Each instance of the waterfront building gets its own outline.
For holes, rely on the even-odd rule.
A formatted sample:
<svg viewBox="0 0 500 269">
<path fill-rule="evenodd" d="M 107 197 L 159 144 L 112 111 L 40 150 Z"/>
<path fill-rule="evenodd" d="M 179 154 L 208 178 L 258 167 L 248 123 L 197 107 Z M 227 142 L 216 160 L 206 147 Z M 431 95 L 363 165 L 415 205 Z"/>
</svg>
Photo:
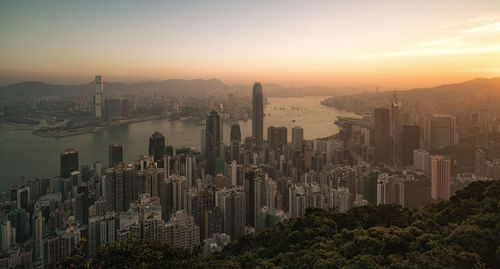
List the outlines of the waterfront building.
<svg viewBox="0 0 500 269">
<path fill-rule="evenodd" d="M 123 162 L 123 150 L 122 145 L 118 144 L 110 144 L 108 147 L 108 167 L 113 167 L 118 164 Z"/>
<path fill-rule="evenodd" d="M 73 149 L 66 149 L 65 151 L 60 154 L 60 177 L 63 178 L 69 178 L 71 173 L 71 172 L 76 171 L 79 169 L 78 160 L 78 152 Z"/>
</svg>

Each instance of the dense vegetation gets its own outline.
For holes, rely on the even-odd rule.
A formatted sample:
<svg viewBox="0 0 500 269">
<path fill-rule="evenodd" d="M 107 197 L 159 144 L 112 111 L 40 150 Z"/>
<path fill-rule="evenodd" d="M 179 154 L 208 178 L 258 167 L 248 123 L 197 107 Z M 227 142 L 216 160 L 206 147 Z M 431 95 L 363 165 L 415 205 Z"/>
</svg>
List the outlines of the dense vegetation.
<svg viewBox="0 0 500 269">
<path fill-rule="evenodd" d="M 227 246 L 224 251 L 205 258 L 198 257 L 195 251 L 174 249 L 156 242 L 134 240 L 125 243 L 117 242 L 102 247 L 97 256 L 92 261 L 86 260 L 82 247 L 73 253 L 62 267 L 121 268 L 294 268 L 467 268 L 500 268 L 500 182 L 475 182 L 460 190 L 450 200 L 430 205 L 420 210 L 412 210 L 391 205 L 357 207 L 345 214 L 319 209 L 308 209 L 304 217 L 287 221 L 274 227 L 243 238 Z"/>
</svg>

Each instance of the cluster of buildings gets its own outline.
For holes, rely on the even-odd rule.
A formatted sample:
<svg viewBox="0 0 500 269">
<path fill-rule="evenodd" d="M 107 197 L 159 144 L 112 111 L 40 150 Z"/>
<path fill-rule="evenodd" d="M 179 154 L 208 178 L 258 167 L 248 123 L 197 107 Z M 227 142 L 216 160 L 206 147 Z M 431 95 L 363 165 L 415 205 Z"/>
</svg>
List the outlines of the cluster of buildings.
<svg viewBox="0 0 500 269">
<path fill-rule="evenodd" d="M 315 207 L 345 212 L 356 206 L 387 204 L 405 205 L 405 186 L 419 178 L 430 178 L 431 186 L 429 195 L 435 200 L 449 199 L 451 192 L 450 186 L 453 178 L 468 181 L 469 177 L 455 168 L 460 160 L 452 149 L 460 141 L 456 131 L 456 118 L 450 115 L 435 115 L 423 117 L 404 111 L 395 97 L 388 107 L 376 108 L 371 118 L 364 120 L 344 119 L 338 123 L 342 128 L 339 134 L 315 140 L 304 140 L 304 128 L 295 127 L 290 130 L 280 126 L 269 126 L 264 139 L 264 98 L 261 83 L 254 83 L 252 95 L 252 136 L 242 138 L 239 124 L 231 125 L 229 146 L 223 143 L 222 130 L 223 120 L 219 112 L 213 110 L 208 113 L 201 136 L 202 146 L 200 152 L 190 148 L 174 149 L 160 132 L 155 132 L 149 138 L 148 155 L 137 157 L 133 162 L 124 163 L 122 145 L 114 144 L 108 146 L 108 164 L 97 162 L 90 166 L 80 165 L 77 150 L 69 149 L 60 154 L 60 173 L 58 177 L 33 179 L 12 189 L 2 197 L 2 214 L 0 218 L 0 249 L 3 255 L 0 259 L 0 267 L 44 267 L 62 262 L 76 247 L 81 238 L 88 239 L 85 248 L 88 256 L 93 257 L 101 245 L 115 241 L 125 241 L 133 237 L 160 241 L 173 247 L 192 248 L 201 246 L 204 254 L 220 250 L 229 242 L 287 219 L 304 216 L 307 208 Z M 475 146 L 474 174 L 470 180 L 482 177 L 498 178 L 497 161 L 490 161 L 488 155 L 488 138 L 484 147 Z M 102 82 L 99 76 L 96 80 L 95 117 L 102 117 Z"/>
</svg>

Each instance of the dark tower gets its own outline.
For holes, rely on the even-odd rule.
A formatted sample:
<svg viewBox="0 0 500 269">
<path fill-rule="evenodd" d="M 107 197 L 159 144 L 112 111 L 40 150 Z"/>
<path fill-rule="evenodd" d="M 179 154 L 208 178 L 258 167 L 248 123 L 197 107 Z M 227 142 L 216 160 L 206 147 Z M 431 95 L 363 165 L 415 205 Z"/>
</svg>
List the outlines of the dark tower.
<svg viewBox="0 0 500 269">
<path fill-rule="evenodd" d="M 252 136 L 256 138 L 256 144 L 258 149 L 263 149 L 263 121 L 264 117 L 263 98 L 263 92 L 261 84 L 259 82 L 255 82 L 253 86 L 252 105 Z"/>
<path fill-rule="evenodd" d="M 268 137 L 268 141 L 267 141 L 270 146 L 275 149 L 281 149 L 282 145 L 286 145 L 287 143 L 287 128 L 285 127 L 279 127 L 269 126 L 267 130 L 268 130 L 267 137 Z"/>
<path fill-rule="evenodd" d="M 110 144 L 108 148 L 108 167 L 113 167 L 118 164 L 123 162 L 123 153 L 122 146 L 118 144 Z"/>
<path fill-rule="evenodd" d="M 62 153 L 60 155 L 60 174 L 61 178 L 68 178 L 70 177 L 70 173 L 74 171 L 78 171 L 79 166 L 78 161 L 78 152 L 73 149 L 67 149 Z"/>
<path fill-rule="evenodd" d="M 420 126 L 416 125 L 403 125 L 403 131 L 401 139 L 402 143 L 401 148 L 401 156 L 402 164 L 407 165 L 413 164 L 413 150 L 420 148 Z"/>
<path fill-rule="evenodd" d="M 375 108 L 374 112 L 375 124 L 375 161 L 384 163 L 388 164 L 391 163 L 393 155 L 391 139 L 390 134 L 390 110 L 387 108 Z"/>
<path fill-rule="evenodd" d="M 220 151 L 221 137 L 221 127 L 220 118 L 216 111 L 211 111 L 207 117 L 206 124 L 206 173 L 211 175 L 215 175 L 216 171 L 216 160 L 220 157 L 221 149 Z"/>
<path fill-rule="evenodd" d="M 160 133 L 155 131 L 149 139 L 149 156 L 153 156 L 155 162 L 157 162 L 158 166 L 159 167 L 163 167 L 163 163 L 162 159 L 164 154 L 165 154 L 165 140 L 164 136 Z"/>
<path fill-rule="evenodd" d="M 230 139 L 231 161 L 235 160 L 240 163 L 240 153 L 241 137 L 241 133 L 239 124 L 234 124 L 231 126 Z"/>
</svg>

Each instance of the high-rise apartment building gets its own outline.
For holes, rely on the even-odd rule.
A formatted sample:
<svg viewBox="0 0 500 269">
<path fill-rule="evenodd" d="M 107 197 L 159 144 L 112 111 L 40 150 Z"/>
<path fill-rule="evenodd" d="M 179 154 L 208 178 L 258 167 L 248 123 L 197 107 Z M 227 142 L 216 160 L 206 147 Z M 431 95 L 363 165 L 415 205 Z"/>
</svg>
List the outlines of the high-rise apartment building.
<svg viewBox="0 0 500 269">
<path fill-rule="evenodd" d="M 285 127 L 279 127 L 269 126 L 267 130 L 267 136 L 268 144 L 274 149 L 281 149 L 282 146 L 287 144 L 287 128 Z"/>
<path fill-rule="evenodd" d="M 188 215 L 185 211 L 181 210 L 176 212 L 174 216 L 165 224 L 163 225 L 162 236 L 162 242 L 167 244 L 172 247 L 183 248 L 192 248 L 197 247 L 200 243 L 200 230 L 199 226 L 195 222 L 193 216 Z"/>
<path fill-rule="evenodd" d="M 435 200 L 448 200 L 450 197 L 450 192 L 451 170 L 451 161 L 442 156 L 433 156 L 432 161 L 431 189 L 431 197 Z"/>
<path fill-rule="evenodd" d="M 129 206 L 130 201 L 135 200 L 134 196 L 134 192 L 136 192 L 137 185 L 135 172 L 135 168 L 132 166 L 119 165 L 112 168 L 105 169 L 105 186 L 106 208 L 107 211 L 111 211 L 120 212 L 127 211 Z M 143 193 L 145 189 L 137 191 Z"/>
<path fill-rule="evenodd" d="M 45 239 L 44 246 L 44 255 L 43 264 L 47 267 L 50 265 L 55 265 L 61 263 L 65 261 L 67 256 L 69 256 L 72 252 L 72 237 L 67 234 L 56 235 L 58 234 L 51 234 Z"/>
<path fill-rule="evenodd" d="M 422 149 L 415 149 L 413 152 L 413 166 L 414 166 L 416 170 L 421 171 L 426 173 L 430 173 L 430 153 Z"/>
<path fill-rule="evenodd" d="M 475 175 L 481 177 L 487 176 L 486 175 L 486 153 L 484 149 L 480 148 L 476 148 L 475 151 Z"/>
<path fill-rule="evenodd" d="M 215 204 L 222 214 L 222 232 L 230 235 L 233 240 L 237 239 L 243 235 L 244 233 L 246 222 L 246 216 L 245 193 L 243 189 L 238 187 L 231 188 L 227 188 L 216 190 L 216 197 Z"/>
<path fill-rule="evenodd" d="M 382 173 L 378 175 L 377 186 L 377 205 L 382 204 L 396 204 L 400 205 L 404 207 L 404 182 L 400 179 L 395 176 L 390 176 L 386 173 Z"/>
</svg>

